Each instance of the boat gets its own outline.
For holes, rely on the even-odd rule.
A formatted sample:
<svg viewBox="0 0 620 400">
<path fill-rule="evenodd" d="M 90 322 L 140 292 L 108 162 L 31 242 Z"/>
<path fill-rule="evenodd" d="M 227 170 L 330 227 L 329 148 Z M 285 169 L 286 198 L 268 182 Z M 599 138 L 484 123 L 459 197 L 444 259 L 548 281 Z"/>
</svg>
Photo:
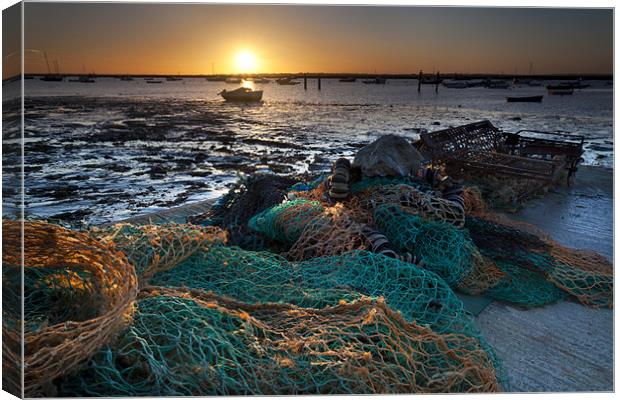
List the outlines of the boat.
<svg viewBox="0 0 620 400">
<path fill-rule="evenodd" d="M 443 81 L 443 85 L 447 88 L 463 89 L 466 88 L 470 87 L 470 85 L 469 81 L 463 80 L 450 80 L 446 81 Z"/>
<path fill-rule="evenodd" d="M 44 57 L 47 67 L 48 74 L 41 77 L 40 79 L 43 81 L 53 82 L 57 82 L 64 81 L 64 77 L 60 73 L 59 65 L 57 60 L 54 60 L 54 72 L 52 73 L 49 62 L 46 52 L 44 52 Z"/>
<path fill-rule="evenodd" d="M 529 102 L 531 103 L 535 102 L 537 103 L 541 102 L 544 96 L 543 95 L 540 95 L 536 96 L 529 96 L 511 97 L 507 97 L 507 102 Z"/>
<path fill-rule="evenodd" d="M 549 95 L 561 95 L 559 96 L 568 95 L 572 95 L 574 91 L 573 87 L 569 85 L 565 85 L 559 84 L 561 85 L 549 85 L 546 87 Z"/>
<path fill-rule="evenodd" d="M 95 80 L 92 78 L 88 76 L 81 76 L 76 79 L 69 80 L 69 82 L 88 83 L 95 83 Z"/>
<path fill-rule="evenodd" d="M 339 82 L 348 83 L 356 82 L 357 78 L 343 78 L 339 79 Z"/>
<path fill-rule="evenodd" d="M 226 101 L 231 102 L 241 102 L 245 103 L 250 102 L 258 102 L 262 100 L 263 90 L 253 90 L 249 88 L 243 87 L 230 91 L 224 90 L 219 93 Z"/>
<path fill-rule="evenodd" d="M 281 78 L 276 80 L 276 82 L 280 85 L 296 85 L 300 84 L 300 82 L 294 81 L 290 78 Z"/>
<path fill-rule="evenodd" d="M 230 77 L 225 79 L 225 82 L 231 84 L 238 84 L 242 82 L 242 79 L 240 78 L 234 77 Z"/>
<path fill-rule="evenodd" d="M 181 81 L 184 79 L 180 77 L 175 77 L 171 76 L 166 78 L 167 81 Z"/>
<path fill-rule="evenodd" d="M 510 87 L 510 85 L 508 81 L 504 80 L 489 80 L 486 85 L 487 88 L 494 89 L 506 89 Z"/>
<path fill-rule="evenodd" d="M 133 81 L 133 78 L 128 75 L 124 76 L 122 76 L 121 75 L 120 80 L 125 81 Z"/>
<path fill-rule="evenodd" d="M 528 86 L 533 87 L 538 87 L 542 86 L 542 83 L 540 81 L 536 80 L 530 80 L 528 84 Z"/>
<path fill-rule="evenodd" d="M 271 82 L 269 79 L 263 78 L 257 78 L 252 81 L 255 83 L 262 83 L 260 84 L 269 83 Z"/>
<path fill-rule="evenodd" d="M 160 80 L 148 79 L 146 81 L 147 84 L 161 84 L 163 81 Z"/>
<path fill-rule="evenodd" d="M 377 78 L 363 80 L 361 81 L 365 84 L 386 84 L 387 80 L 386 78 L 379 77 L 375 77 Z"/>
<path fill-rule="evenodd" d="M 59 75 L 45 75 L 40 78 L 41 81 L 56 82 L 63 81 L 64 79 L 64 77 Z"/>
<path fill-rule="evenodd" d="M 569 86 L 573 88 L 574 89 L 582 89 L 590 87 L 590 84 L 584 83 L 583 83 L 581 79 L 578 80 L 561 82 L 560 85 L 565 86 Z"/>
<path fill-rule="evenodd" d="M 211 77 L 206 77 L 206 80 L 210 82 L 222 82 L 226 81 L 226 77 L 220 76 L 209 76 Z"/>
</svg>

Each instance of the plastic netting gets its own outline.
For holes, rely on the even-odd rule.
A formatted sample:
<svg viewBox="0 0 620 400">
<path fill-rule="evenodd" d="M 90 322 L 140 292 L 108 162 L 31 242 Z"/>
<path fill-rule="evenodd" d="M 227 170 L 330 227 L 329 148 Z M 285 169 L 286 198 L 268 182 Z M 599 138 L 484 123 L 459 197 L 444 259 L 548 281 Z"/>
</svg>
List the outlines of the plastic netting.
<svg viewBox="0 0 620 400">
<path fill-rule="evenodd" d="M 161 288 L 142 290 L 133 326 L 124 334 L 114 348 L 104 348 L 79 375 L 66 379 L 60 392 L 65 396 L 127 396 L 154 395 L 159 396 L 277 394 L 317 394 L 412 393 L 495 391 L 499 389 L 492 362 L 473 338 L 463 335 L 439 334 L 427 328 L 406 321 L 380 301 L 367 299 L 318 310 L 297 307 L 285 304 L 246 304 L 209 293 Z"/>
<path fill-rule="evenodd" d="M 282 202 L 291 186 L 295 183 L 295 179 L 271 174 L 257 174 L 246 177 L 228 191 L 207 213 L 192 217 L 187 221 L 195 224 L 219 226 L 229 232 L 229 243 L 250 249 L 264 249 L 265 245 L 261 237 L 248 228 L 248 221 L 257 213 Z M 315 181 L 307 185 L 294 185 L 299 189 L 319 184 Z"/>
<path fill-rule="evenodd" d="M 231 246 L 213 246 L 207 251 L 198 252 L 172 270 L 162 272 L 154 276 L 151 281 L 152 285 L 202 289 L 250 303 L 263 302 L 284 302 L 306 307 L 320 308 L 336 304 L 341 300 L 351 300 L 362 298 L 361 294 L 343 288 L 325 286 L 319 287 L 310 287 L 304 284 L 294 264 L 273 253 L 264 251 L 254 252 Z"/>
<path fill-rule="evenodd" d="M 135 268 L 139 278 L 144 282 L 156 273 L 173 267 L 188 257 L 196 251 L 206 245 L 216 243 L 226 243 L 228 233 L 217 227 L 170 223 L 159 225 L 136 225 L 124 223 L 101 228 L 91 229 L 91 234 L 103 242 L 111 243 L 118 249 L 124 252 L 130 262 Z"/>
<path fill-rule="evenodd" d="M 398 184 L 399 185 L 379 186 L 373 187 L 373 189 L 358 193 L 359 205 L 364 208 L 369 210 L 373 210 L 382 205 L 400 205 L 406 207 L 423 218 L 428 220 L 446 222 L 450 223 L 461 228 L 464 224 L 465 213 L 463 207 L 458 203 L 444 199 L 433 192 L 422 192 L 413 186 Z"/>
<path fill-rule="evenodd" d="M 525 224 L 520 222 L 512 224 L 508 220 L 498 218 L 492 219 L 472 216 L 467 218 L 466 225 L 474 241 L 483 253 L 502 265 L 502 269 L 525 270 L 520 276 L 528 275 L 527 282 L 546 280 L 565 292 L 575 297 L 584 305 L 613 307 L 613 265 L 603 257 L 593 252 L 566 248 L 545 236 L 536 235 L 536 229 L 526 229 Z M 538 293 L 543 296 L 545 292 L 541 289 Z M 539 282 L 538 286 L 544 285 Z M 540 300 L 533 303 L 538 304 Z"/>
<path fill-rule="evenodd" d="M 469 335 L 478 339 L 480 343 L 489 353 L 499 369 L 499 363 L 490 348 L 483 340 L 474 324 L 472 316 L 465 311 L 462 303 L 446 283 L 439 276 L 409 263 L 366 251 L 353 251 L 336 256 L 315 258 L 302 262 L 291 262 L 270 252 L 253 252 L 233 247 L 213 246 L 207 251 L 197 253 L 174 269 L 160 273 L 153 277 L 151 283 L 160 286 L 175 286 L 202 289 L 248 302 L 279 302 L 295 304 L 299 306 L 319 308 L 336 304 L 342 300 L 349 301 L 365 296 L 384 297 L 389 306 L 401 312 L 406 319 L 428 327 L 439 333 L 456 333 Z"/>
<path fill-rule="evenodd" d="M 251 218 L 248 225 L 251 229 L 264 235 L 268 238 L 285 244 L 292 245 L 299 239 L 306 226 L 314 219 L 320 216 L 324 210 L 323 205 L 316 201 L 310 201 L 303 199 L 295 199 L 272 207 L 261 212 Z"/>
<path fill-rule="evenodd" d="M 298 261 L 312 258 L 325 256 L 338 255 L 348 251 L 362 249 L 366 249 L 366 244 L 362 233 L 363 225 L 355 221 L 353 216 L 349 212 L 341 203 L 337 205 L 325 208 L 323 212 L 309 221 L 305 225 L 301 234 L 286 254 L 289 259 Z"/>
<path fill-rule="evenodd" d="M 402 252 L 409 252 L 417 256 L 424 261 L 424 267 L 442 277 L 450 286 L 456 286 L 473 270 L 472 254 L 474 247 L 466 231 L 460 230 L 449 223 L 425 220 L 410 209 L 393 204 L 387 204 L 377 207 L 374 213 L 374 219 L 378 228 L 386 235 L 394 246 Z"/>
<path fill-rule="evenodd" d="M 18 298 L 21 291 L 21 266 L 23 260 L 24 274 L 24 393 L 27 397 L 56 395 L 53 380 L 75 369 L 122 329 L 133 311 L 133 304 L 137 291 L 137 279 L 133 266 L 127 263 L 125 256 L 111 247 L 97 241 L 85 234 L 79 233 L 51 224 L 27 221 L 23 223 L 24 257 L 22 261 L 22 222 L 4 220 L 3 225 L 3 296 L 14 296 Z M 8 309 L 3 311 L 3 328 L 4 340 L 9 342 L 21 339 L 19 335 L 11 334 L 11 327 L 21 324 L 21 310 Z M 19 354 L 9 351 L 4 357 L 13 364 L 21 364 Z M 16 347 L 8 343 L 4 350 Z M 19 392 L 19 387 L 10 389 Z"/>
</svg>

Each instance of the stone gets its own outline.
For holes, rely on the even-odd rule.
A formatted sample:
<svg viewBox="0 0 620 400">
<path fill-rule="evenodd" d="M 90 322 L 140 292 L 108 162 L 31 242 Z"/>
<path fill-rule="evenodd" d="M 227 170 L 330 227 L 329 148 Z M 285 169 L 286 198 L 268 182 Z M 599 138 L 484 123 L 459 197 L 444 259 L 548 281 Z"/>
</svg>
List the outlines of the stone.
<svg viewBox="0 0 620 400">
<path fill-rule="evenodd" d="M 359 150 L 354 159 L 352 168 L 360 168 L 363 175 L 369 177 L 401 176 L 414 175 L 420 167 L 422 156 L 406 138 L 394 135 L 385 135 Z"/>
</svg>

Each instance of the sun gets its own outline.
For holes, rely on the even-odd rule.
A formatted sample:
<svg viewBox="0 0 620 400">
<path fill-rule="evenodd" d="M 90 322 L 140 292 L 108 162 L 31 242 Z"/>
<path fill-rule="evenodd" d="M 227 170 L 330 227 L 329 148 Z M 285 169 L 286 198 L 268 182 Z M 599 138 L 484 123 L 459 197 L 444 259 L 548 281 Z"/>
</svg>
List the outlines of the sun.
<svg viewBox="0 0 620 400">
<path fill-rule="evenodd" d="M 257 61 L 255 56 L 251 51 L 244 50 L 237 53 L 236 58 L 236 66 L 238 71 L 243 73 L 244 72 L 252 72 L 256 70 L 257 65 Z"/>
</svg>

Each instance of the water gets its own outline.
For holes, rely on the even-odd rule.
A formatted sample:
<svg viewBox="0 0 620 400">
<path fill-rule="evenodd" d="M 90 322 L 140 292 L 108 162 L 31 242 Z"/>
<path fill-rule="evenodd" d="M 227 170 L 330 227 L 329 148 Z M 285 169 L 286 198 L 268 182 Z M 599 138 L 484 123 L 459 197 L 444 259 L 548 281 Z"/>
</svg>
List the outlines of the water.
<svg viewBox="0 0 620 400">
<path fill-rule="evenodd" d="M 417 80 L 392 80 L 386 85 L 370 85 L 323 79 L 320 93 L 315 80 L 309 80 L 307 92 L 299 85 L 256 84 L 265 91 L 262 105 L 246 106 L 224 103 L 216 93 L 237 86 L 188 77 L 182 81 L 148 84 L 142 79 L 126 81 L 110 78 L 98 78 L 96 83 L 44 82 L 37 79 L 25 81 L 25 177 L 27 214 L 32 218 L 49 218 L 72 222 L 101 223 L 219 196 L 242 174 L 262 170 L 285 173 L 325 170 L 336 157 L 352 155 L 364 144 L 383 134 L 393 133 L 416 140 L 420 133 L 487 119 L 500 128 L 510 131 L 528 129 L 574 133 L 586 136 L 584 163 L 613 168 L 613 89 L 604 82 L 594 82 L 591 88 L 576 91 L 573 96 L 545 96 L 542 103 L 507 103 L 505 97 L 546 94 L 544 87 L 519 87 L 508 90 L 478 88 L 462 89 L 440 88 L 437 95 L 432 86 L 423 86 L 421 96 L 417 92 Z M 10 188 L 17 166 L 18 136 L 5 135 L 4 143 L 7 166 L 3 175 L 4 186 Z M 17 127 L 18 106 L 8 101 L 6 93 L 17 90 L 18 83 L 5 84 L 5 127 Z M 15 211 L 9 204 L 16 194 L 6 189 L 4 215 Z"/>
</svg>

